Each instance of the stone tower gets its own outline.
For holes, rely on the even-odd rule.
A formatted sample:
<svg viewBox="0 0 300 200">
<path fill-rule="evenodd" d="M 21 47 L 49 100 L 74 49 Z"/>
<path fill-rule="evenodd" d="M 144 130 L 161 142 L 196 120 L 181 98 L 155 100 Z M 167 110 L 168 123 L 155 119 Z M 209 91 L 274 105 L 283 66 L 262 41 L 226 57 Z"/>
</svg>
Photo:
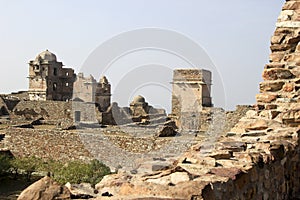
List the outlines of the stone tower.
<svg viewBox="0 0 300 200">
<path fill-rule="evenodd" d="M 175 69 L 173 75 L 173 80 L 172 85 L 173 89 L 172 94 L 172 116 L 174 116 L 178 127 L 183 129 L 192 130 L 197 130 L 200 125 L 200 113 L 204 107 L 212 107 L 211 90 L 211 72 L 207 70 L 201 69 Z"/>
<path fill-rule="evenodd" d="M 103 75 L 100 79 L 99 83 L 97 84 L 96 93 L 96 103 L 99 107 L 99 111 L 103 112 L 107 111 L 108 108 L 111 104 L 111 86 L 106 77 L 104 76 Z"/>
<path fill-rule="evenodd" d="M 29 92 L 28 90 L 30 100 L 39 100 L 43 101 L 48 100 L 53 100 L 64 101 L 72 99 L 73 85 L 75 78 L 74 70 L 70 68 L 63 68 L 62 62 L 58 62 L 55 54 L 51 53 L 50 51 L 46 50 L 37 55 L 37 57 L 29 62 Z"/>
</svg>

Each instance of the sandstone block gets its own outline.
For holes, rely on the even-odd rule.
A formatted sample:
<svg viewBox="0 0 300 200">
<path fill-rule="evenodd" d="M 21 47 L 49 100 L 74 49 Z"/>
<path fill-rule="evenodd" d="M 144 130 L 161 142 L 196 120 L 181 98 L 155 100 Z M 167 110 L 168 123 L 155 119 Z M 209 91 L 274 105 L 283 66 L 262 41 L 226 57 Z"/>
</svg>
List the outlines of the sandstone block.
<svg viewBox="0 0 300 200">
<path fill-rule="evenodd" d="M 300 66 L 296 66 L 298 67 L 293 67 L 291 70 L 291 71 L 294 75 L 295 77 L 300 78 Z"/>
<path fill-rule="evenodd" d="M 280 112 L 275 110 L 263 110 L 260 114 L 259 116 L 265 118 L 269 119 L 273 119 L 277 117 Z"/>
<path fill-rule="evenodd" d="M 255 121 L 251 123 L 247 126 L 245 128 L 246 131 L 260 130 L 264 130 L 268 128 L 268 125 L 266 121 L 261 119 L 257 120 L 255 120 Z"/>
<path fill-rule="evenodd" d="M 94 190 L 91 185 L 92 184 L 86 183 L 76 184 L 72 184 L 68 182 L 68 183 L 64 185 L 67 187 L 72 195 L 73 199 L 75 197 L 79 199 L 81 198 L 84 199 L 96 197 L 96 193 L 95 195 Z"/>
<path fill-rule="evenodd" d="M 271 44 L 279 44 L 283 41 L 284 37 L 284 34 L 280 34 L 282 35 L 276 35 L 272 36 L 271 40 Z"/>
<path fill-rule="evenodd" d="M 281 12 L 278 18 L 278 22 L 286 21 L 291 20 L 292 16 L 293 15 L 295 11 L 291 10 L 285 10 L 281 11 Z"/>
<path fill-rule="evenodd" d="M 257 117 L 258 115 L 257 111 L 251 110 L 250 110 L 246 112 L 246 117 L 249 119 Z"/>
<path fill-rule="evenodd" d="M 300 40 L 300 35 L 295 35 L 297 36 L 292 36 L 286 37 L 285 41 L 286 41 L 287 44 L 294 44 L 292 45 L 298 44 L 298 43 Z"/>
<path fill-rule="evenodd" d="M 260 83 L 260 92 L 275 92 L 281 90 L 283 85 L 284 85 L 284 82 L 282 81 L 274 81 L 270 82 L 264 82 Z"/>
<path fill-rule="evenodd" d="M 227 150 L 233 152 L 238 152 L 245 151 L 247 146 L 245 142 L 241 142 L 229 141 L 228 142 L 224 141 L 225 142 L 222 142 L 223 147 L 221 147 L 221 150 Z"/>
<path fill-rule="evenodd" d="M 292 92 L 293 91 L 295 87 L 293 83 L 286 83 L 283 87 L 283 91 L 288 92 Z"/>
<path fill-rule="evenodd" d="M 296 48 L 295 52 L 298 53 L 300 52 L 300 44 L 299 42 Z"/>
<path fill-rule="evenodd" d="M 266 107 L 265 108 L 266 110 L 277 109 L 277 105 L 275 104 L 268 104 L 264 106 Z"/>
<path fill-rule="evenodd" d="M 271 68 L 273 69 L 266 69 L 263 71 L 263 75 L 262 76 L 264 80 L 270 80 L 285 79 L 289 79 L 294 77 L 294 76 L 289 69 L 275 68 Z"/>
<path fill-rule="evenodd" d="M 274 33 L 275 36 L 277 36 L 282 34 L 286 36 L 291 35 L 292 35 L 293 32 L 294 31 L 289 28 L 282 28 L 278 27 L 278 29 L 277 27 Z"/>
<path fill-rule="evenodd" d="M 292 1 L 287 1 L 284 5 L 282 9 L 283 10 L 295 10 L 300 8 L 300 2 L 298 1 L 294 1 L 296 0 Z"/>
<path fill-rule="evenodd" d="M 218 151 L 211 153 L 209 156 L 216 159 L 216 160 L 221 159 L 230 159 L 233 155 L 234 154 L 230 151 Z"/>
<path fill-rule="evenodd" d="M 215 168 L 211 169 L 209 173 L 212 174 L 214 174 L 218 176 L 224 177 L 228 177 L 234 180 L 235 180 L 237 175 L 241 173 L 241 170 L 237 168 L 233 168 L 235 167 L 231 168 Z"/>
<path fill-rule="evenodd" d="M 250 131 L 241 135 L 243 136 L 241 137 L 257 137 L 266 135 L 266 132 L 264 131 Z"/>
<path fill-rule="evenodd" d="M 300 110 L 290 110 L 288 111 L 284 113 L 283 112 L 282 119 L 283 123 L 290 126 L 299 126 L 300 124 Z"/>
<path fill-rule="evenodd" d="M 276 68 L 284 68 L 285 66 L 285 64 L 281 63 L 270 63 L 265 65 L 265 69 Z"/>
<path fill-rule="evenodd" d="M 270 59 L 269 57 L 270 61 L 271 62 L 280 62 L 283 58 L 285 54 L 284 52 L 274 52 L 270 54 Z"/>
<path fill-rule="evenodd" d="M 277 95 L 275 94 L 263 93 L 261 94 L 257 94 L 256 97 L 257 102 L 265 103 L 269 103 L 273 101 L 277 98 Z"/>
<path fill-rule="evenodd" d="M 289 63 L 296 64 L 298 67 L 300 64 L 300 54 L 298 53 L 292 53 L 294 54 L 289 54 L 284 56 L 284 61 L 288 62 Z"/>
<path fill-rule="evenodd" d="M 272 44 L 270 48 L 272 52 L 283 51 L 285 51 L 291 48 L 291 45 L 287 44 Z"/>
<path fill-rule="evenodd" d="M 190 180 L 189 175 L 185 172 L 174 172 L 176 173 L 172 173 L 170 176 L 171 183 L 175 184 L 175 185 L 181 182 L 185 182 Z"/>
<path fill-rule="evenodd" d="M 300 27 L 300 22 L 292 21 L 281 21 L 283 22 L 278 22 L 276 23 L 276 27 L 293 28 L 296 28 Z"/>
<path fill-rule="evenodd" d="M 149 179 L 146 180 L 146 182 L 151 183 L 162 185 L 166 185 L 170 184 L 171 180 L 170 181 L 170 176 L 164 176 L 164 177 Z"/>
</svg>

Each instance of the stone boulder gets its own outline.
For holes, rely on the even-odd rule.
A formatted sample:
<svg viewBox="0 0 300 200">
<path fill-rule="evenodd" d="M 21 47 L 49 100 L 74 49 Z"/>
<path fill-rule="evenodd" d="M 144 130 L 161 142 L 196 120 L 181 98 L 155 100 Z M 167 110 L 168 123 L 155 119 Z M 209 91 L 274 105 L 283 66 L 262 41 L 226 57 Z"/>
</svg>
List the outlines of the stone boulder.
<svg viewBox="0 0 300 200">
<path fill-rule="evenodd" d="M 46 175 L 45 177 L 32 184 L 21 193 L 17 200 L 62 200 L 71 199 L 71 196 L 69 190 L 64 186 L 62 186 Z"/>
<path fill-rule="evenodd" d="M 132 176 L 126 173 L 119 173 L 117 174 L 113 174 L 104 176 L 102 180 L 97 184 L 96 183 L 95 188 L 98 192 L 100 196 L 112 196 L 119 193 L 120 192 L 120 188 L 123 184 L 124 185 L 128 184 L 132 177 Z"/>
</svg>

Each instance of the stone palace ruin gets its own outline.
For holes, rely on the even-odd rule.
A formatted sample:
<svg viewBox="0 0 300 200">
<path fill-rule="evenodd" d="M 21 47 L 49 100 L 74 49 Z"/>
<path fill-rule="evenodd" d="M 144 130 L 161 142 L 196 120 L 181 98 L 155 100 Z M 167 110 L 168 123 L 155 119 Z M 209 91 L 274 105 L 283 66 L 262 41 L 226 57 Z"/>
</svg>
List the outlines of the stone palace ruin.
<svg viewBox="0 0 300 200">
<path fill-rule="evenodd" d="M 178 69 L 173 71 L 172 112 L 168 116 L 164 110 L 153 108 L 142 95 L 135 97 L 128 107 L 121 107 L 116 103 L 111 101 L 111 87 L 107 77 L 102 77 L 98 82 L 91 76 L 86 77 L 81 73 L 77 74 L 70 68 L 64 68 L 62 63 L 58 62 L 55 55 L 46 50 L 37 56 L 35 60 L 29 62 L 29 92 L 21 92 L 0 96 L 0 153 L 10 151 L 15 157 L 37 156 L 42 159 L 67 160 L 79 160 L 86 161 L 96 158 L 113 168 L 117 169 L 117 173 L 105 176 L 95 187 L 94 199 L 185 199 L 196 200 L 249 199 L 300 199 L 300 150 L 299 146 L 300 122 L 300 72 L 300 0 L 286 0 L 276 24 L 276 28 L 271 40 L 270 62 L 265 65 L 255 104 L 250 106 L 238 106 L 236 111 L 225 111 L 220 108 L 214 108 L 211 95 L 212 73 L 203 69 Z"/>
</svg>

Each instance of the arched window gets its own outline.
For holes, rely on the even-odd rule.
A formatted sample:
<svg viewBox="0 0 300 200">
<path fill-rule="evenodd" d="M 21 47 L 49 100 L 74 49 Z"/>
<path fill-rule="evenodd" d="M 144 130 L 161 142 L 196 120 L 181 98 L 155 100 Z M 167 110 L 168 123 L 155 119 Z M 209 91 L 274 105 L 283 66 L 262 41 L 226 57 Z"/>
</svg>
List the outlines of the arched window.
<svg viewBox="0 0 300 200">
<path fill-rule="evenodd" d="M 53 83 L 53 91 L 56 91 L 57 89 L 57 83 Z"/>
<path fill-rule="evenodd" d="M 57 76 L 57 68 L 54 68 L 53 75 L 56 76 Z"/>
</svg>

